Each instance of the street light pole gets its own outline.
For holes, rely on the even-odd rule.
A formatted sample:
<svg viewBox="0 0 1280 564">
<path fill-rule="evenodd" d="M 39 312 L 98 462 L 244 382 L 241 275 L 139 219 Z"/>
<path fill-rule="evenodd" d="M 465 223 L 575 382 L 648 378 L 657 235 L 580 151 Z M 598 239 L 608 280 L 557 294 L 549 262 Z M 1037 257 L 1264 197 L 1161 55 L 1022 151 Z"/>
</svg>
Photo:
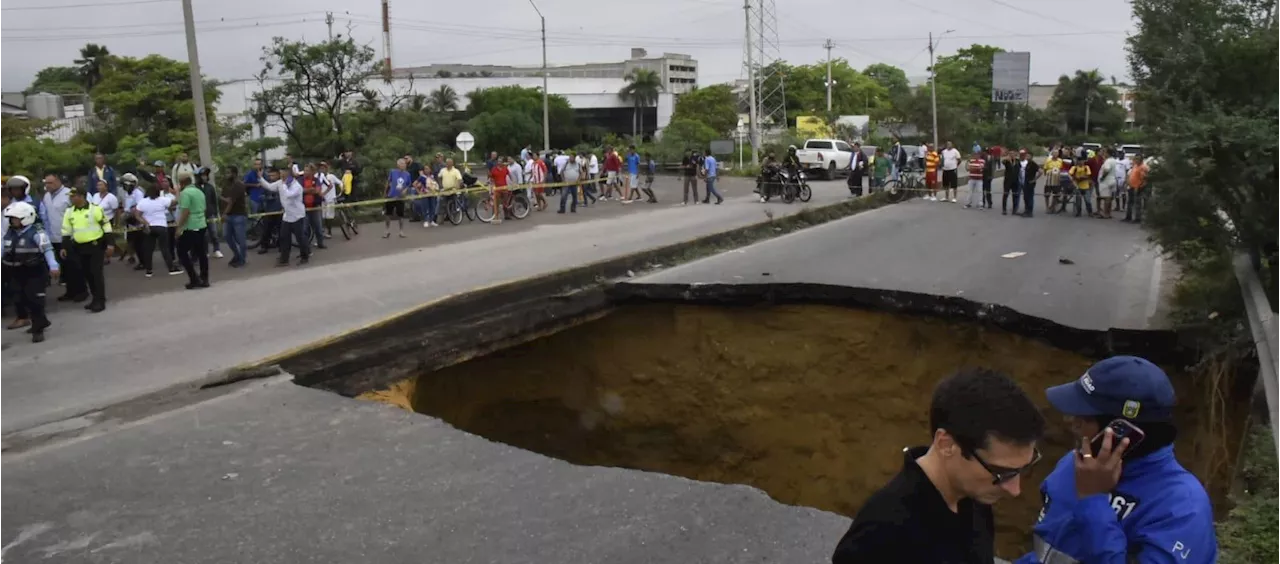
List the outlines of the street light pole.
<svg viewBox="0 0 1280 564">
<path fill-rule="evenodd" d="M 831 39 L 827 39 L 823 46 L 827 50 L 826 81 L 826 110 L 828 113 L 832 112 L 832 70 L 831 51 L 835 45 L 834 44 Z"/>
<path fill-rule="evenodd" d="M 548 83 L 546 33 L 545 15 L 543 16 L 533 0 L 529 0 L 531 5 L 539 16 L 541 21 L 542 63 L 543 87 L 543 115 L 542 119 L 543 123 L 543 150 L 550 150 L 549 131 L 549 98 Z"/>
<path fill-rule="evenodd" d="M 188 56 L 189 60 L 189 78 L 191 83 L 199 157 L 202 166 L 213 166 L 211 147 L 202 80 L 198 56 L 198 51 L 192 4 L 192 0 L 183 0 L 182 4 Z"/>
<path fill-rule="evenodd" d="M 932 120 L 933 150 L 937 150 L 938 144 L 938 129 L 937 110 L 936 87 L 935 54 L 935 50 L 937 45 L 934 41 L 931 31 L 929 37 L 930 71 L 931 102 L 932 108 Z M 948 30 L 939 35 L 939 40 L 944 36 L 955 30 Z"/>
</svg>

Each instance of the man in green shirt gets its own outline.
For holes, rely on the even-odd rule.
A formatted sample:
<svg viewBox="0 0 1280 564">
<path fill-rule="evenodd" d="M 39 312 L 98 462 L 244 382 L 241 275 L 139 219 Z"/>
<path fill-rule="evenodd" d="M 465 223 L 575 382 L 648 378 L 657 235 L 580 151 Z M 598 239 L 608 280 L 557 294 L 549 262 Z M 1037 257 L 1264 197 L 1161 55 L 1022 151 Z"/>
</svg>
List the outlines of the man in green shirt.
<svg viewBox="0 0 1280 564">
<path fill-rule="evenodd" d="M 209 266 L 206 237 L 207 224 L 206 213 L 207 205 L 205 193 L 195 182 L 193 174 L 180 171 L 176 179 L 177 185 L 184 186 L 179 195 L 178 214 L 176 231 L 178 238 L 177 248 L 180 261 L 189 278 L 187 289 L 209 288 L 208 275 Z M 195 260 L 199 265 L 199 277 L 194 266 Z"/>
</svg>

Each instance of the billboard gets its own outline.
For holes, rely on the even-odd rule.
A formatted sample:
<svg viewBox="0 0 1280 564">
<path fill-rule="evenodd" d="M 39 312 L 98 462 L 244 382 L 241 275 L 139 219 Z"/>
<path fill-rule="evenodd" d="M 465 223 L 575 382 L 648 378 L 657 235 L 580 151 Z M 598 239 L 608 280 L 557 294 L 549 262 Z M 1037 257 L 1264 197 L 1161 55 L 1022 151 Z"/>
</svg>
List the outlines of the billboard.
<svg viewBox="0 0 1280 564">
<path fill-rule="evenodd" d="M 994 54 L 992 65 L 992 102 L 1019 103 L 1029 103 L 1029 84 L 1030 52 L 1000 52 Z"/>
</svg>

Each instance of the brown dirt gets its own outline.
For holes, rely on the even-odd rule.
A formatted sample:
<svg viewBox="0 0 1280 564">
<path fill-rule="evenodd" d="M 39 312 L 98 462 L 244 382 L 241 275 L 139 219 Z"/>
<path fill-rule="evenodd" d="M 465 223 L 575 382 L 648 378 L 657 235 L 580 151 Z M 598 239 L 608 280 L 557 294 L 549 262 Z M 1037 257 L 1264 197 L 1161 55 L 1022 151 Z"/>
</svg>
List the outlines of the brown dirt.
<svg viewBox="0 0 1280 564">
<path fill-rule="evenodd" d="M 901 448 L 928 442 L 928 402 L 936 381 L 961 366 L 986 366 L 1012 374 L 1044 409 L 1051 425 L 1043 462 L 1023 485 L 1029 493 L 997 505 L 998 553 L 1013 558 L 1026 551 L 1029 529 L 1039 509 L 1038 485 L 1071 443 L 1059 416 L 1048 410 L 1041 389 L 1077 378 L 1093 360 L 1028 338 L 970 323 L 822 306 L 786 306 L 758 308 L 652 305 L 624 308 L 603 319 L 417 378 L 361 397 L 391 403 L 440 418 L 468 432 L 578 464 L 624 467 L 679 475 L 698 480 L 754 485 L 781 502 L 853 515 L 864 499 L 901 468 Z M 1212 459 L 1189 468 L 1229 472 L 1236 440 L 1222 440 L 1236 425 L 1207 426 L 1201 384 L 1172 372 L 1181 389 L 1180 423 L 1184 429 L 1213 429 L 1213 433 L 1187 432 L 1177 448 L 1185 461 L 1210 453 Z"/>
</svg>

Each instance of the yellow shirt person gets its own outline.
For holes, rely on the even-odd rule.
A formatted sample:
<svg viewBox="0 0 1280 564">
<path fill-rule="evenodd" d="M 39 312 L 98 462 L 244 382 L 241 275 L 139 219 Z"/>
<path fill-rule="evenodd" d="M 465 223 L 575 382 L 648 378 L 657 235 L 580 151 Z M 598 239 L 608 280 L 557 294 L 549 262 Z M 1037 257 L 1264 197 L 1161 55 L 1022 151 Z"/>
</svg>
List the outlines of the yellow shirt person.
<svg viewBox="0 0 1280 564">
<path fill-rule="evenodd" d="M 1080 164 L 1073 166 L 1070 170 L 1070 175 L 1075 182 L 1077 188 L 1082 191 L 1090 189 L 1092 176 L 1090 167 L 1086 164 Z"/>
</svg>

